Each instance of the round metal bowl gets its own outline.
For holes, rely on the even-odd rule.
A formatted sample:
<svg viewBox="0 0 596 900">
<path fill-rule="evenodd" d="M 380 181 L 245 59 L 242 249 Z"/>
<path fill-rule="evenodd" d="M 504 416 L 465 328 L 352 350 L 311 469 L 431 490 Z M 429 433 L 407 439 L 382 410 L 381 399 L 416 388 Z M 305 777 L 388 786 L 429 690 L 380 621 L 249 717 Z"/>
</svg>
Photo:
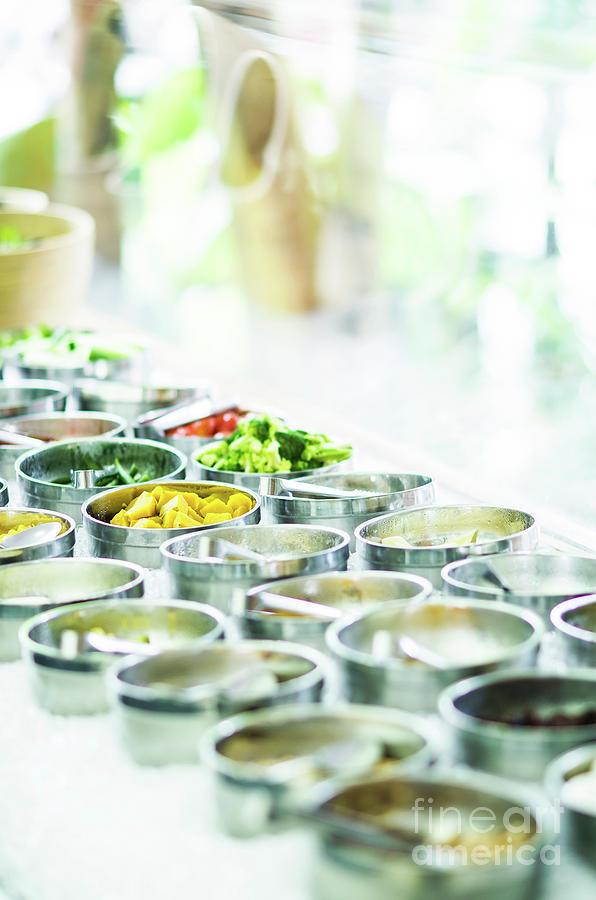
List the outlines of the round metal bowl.
<svg viewBox="0 0 596 900">
<path fill-rule="evenodd" d="M 437 598 L 415 605 L 402 602 L 391 602 L 361 613 L 354 613 L 333 623 L 326 632 L 327 646 L 341 667 L 348 699 L 352 702 L 366 702 L 418 711 L 435 711 L 438 696 L 444 687 L 469 675 L 534 662 L 544 629 L 542 621 L 535 613 L 512 604 L 448 598 Z M 445 658 L 446 668 L 439 669 L 406 657 L 399 651 L 399 638 L 404 633 Z"/>
<path fill-rule="evenodd" d="M 15 372 L 20 377 L 26 379 L 51 379 L 73 386 L 76 381 L 82 379 L 104 379 L 117 377 L 127 373 L 136 368 L 140 367 L 146 354 L 146 349 L 131 340 L 130 345 L 130 354 L 117 358 L 80 361 L 62 359 L 58 356 L 48 364 L 35 365 L 28 363 L 20 352 L 9 352 L 5 358 L 5 364 L 8 370 Z"/>
<path fill-rule="evenodd" d="M 327 487 L 349 490 L 362 490 L 379 492 L 374 496 L 336 499 L 285 496 L 281 494 L 266 495 L 263 499 L 263 510 L 273 521 L 281 523 L 303 523 L 340 528 L 351 534 L 351 550 L 355 549 L 354 529 L 363 522 L 378 514 L 414 506 L 424 506 L 432 504 L 435 498 L 434 480 L 429 476 L 414 474 L 374 473 L 337 473 L 309 476 L 309 482 Z M 297 484 L 304 478 L 297 478 Z"/>
<path fill-rule="evenodd" d="M 6 482 L 3 478 L 0 478 L 0 507 L 8 506 L 9 498 L 9 493 L 8 486 Z"/>
<path fill-rule="evenodd" d="M 93 628 L 101 628 L 110 635 L 131 640 L 142 640 L 147 637 L 164 648 L 187 646 L 197 648 L 224 637 L 224 618 L 220 612 L 208 606 L 177 600 L 159 600 L 153 601 L 116 599 L 73 604 L 36 615 L 21 626 L 19 634 L 22 655 L 28 667 L 34 695 L 40 705 L 51 712 L 64 715 L 97 713 L 107 710 L 109 706 L 105 680 L 106 670 L 119 658 L 115 654 L 91 651 L 68 657 L 61 648 L 61 635 L 66 630 L 86 632 Z"/>
<path fill-rule="evenodd" d="M 433 588 L 424 578 L 397 573 L 376 571 L 365 572 L 352 571 L 348 572 L 332 572 L 262 584 L 248 591 L 243 614 L 238 626 L 246 636 L 293 640 L 325 649 L 325 632 L 332 619 L 317 619 L 306 616 L 269 611 L 265 602 L 260 609 L 259 594 L 264 590 L 273 593 L 312 601 L 348 612 L 396 600 L 408 601 L 428 599 Z"/>
<path fill-rule="evenodd" d="M 60 440 L 98 437 L 109 438 L 124 434 L 126 423 L 122 418 L 114 416 L 106 416 L 100 413 L 90 412 L 68 413 L 56 412 L 54 413 L 44 413 L 28 416 L 22 416 L 3 422 L 3 426 L 14 430 L 21 434 L 38 437 L 49 443 Z M 19 456 L 24 452 L 24 446 L 0 444 L 0 475 L 10 480 L 15 477 L 14 465 Z M 39 450 L 39 445 L 31 444 Z"/>
<path fill-rule="evenodd" d="M 586 862 L 595 867 L 594 847 L 596 840 L 596 744 L 587 744 L 567 752 L 553 760 L 546 769 L 544 782 L 547 793 L 554 802 L 558 801 L 563 809 L 562 828 L 570 846 L 580 854 Z"/>
<path fill-rule="evenodd" d="M 93 600 L 120 598 L 137 598 L 143 596 L 144 586 L 143 570 L 131 564 L 116 561 L 77 558 L 73 559 L 50 559 L 0 566 L 0 662 L 20 658 L 18 634 L 19 627 L 28 619 L 37 614 L 64 604 Z"/>
<path fill-rule="evenodd" d="M 166 488 L 189 492 L 196 492 L 203 496 L 216 488 L 228 489 L 231 494 L 240 490 L 252 499 L 253 507 L 246 513 L 232 521 L 238 526 L 259 523 L 261 503 L 259 496 L 248 489 L 222 483 L 215 484 L 211 481 L 201 482 L 171 481 L 116 488 L 96 494 L 84 503 L 82 511 L 83 521 L 93 555 L 129 560 L 148 567 L 158 568 L 161 562 L 160 545 L 171 538 L 190 533 L 227 526 L 228 522 L 217 525 L 184 528 L 154 529 L 135 528 L 110 524 L 109 520 L 144 490 L 150 491 L 159 484 Z"/>
<path fill-rule="evenodd" d="M 0 384 L 0 420 L 36 413 L 42 413 L 65 410 L 68 388 L 65 384 L 54 381 L 40 380 L 31 380 L 7 384 Z"/>
<path fill-rule="evenodd" d="M 52 483 L 55 479 L 69 477 L 71 470 L 86 468 L 85 459 L 89 455 L 102 460 L 102 465 L 97 465 L 98 470 L 104 465 L 112 465 L 116 457 L 126 466 L 134 462 L 140 467 L 151 464 L 159 474 L 152 479 L 152 483 L 185 477 L 186 458 L 172 447 L 152 441 L 120 438 L 93 438 L 88 440 L 62 441 L 41 448 L 27 451 L 20 456 L 15 464 L 15 470 L 24 501 L 32 505 L 48 505 L 73 517 L 79 525 L 82 520 L 81 507 L 84 501 L 103 490 L 97 487 L 83 488 Z"/>
<path fill-rule="evenodd" d="M 75 531 L 76 523 L 70 516 L 47 509 L 37 509 L 18 507 L 0 508 L 0 533 L 22 524 L 37 524 L 34 519 L 40 515 L 52 517 L 63 521 L 63 531 L 54 539 L 16 550 L 10 550 L 0 549 L 0 567 L 4 564 L 57 557 L 69 557 L 73 555 L 75 540 Z"/>
<path fill-rule="evenodd" d="M 317 701 L 321 698 L 328 664 L 323 656 L 305 647 L 285 642 L 253 641 L 212 644 L 200 650 L 171 650 L 146 660 L 126 659 L 110 674 L 110 684 L 122 738 L 127 749 L 137 763 L 154 765 L 193 762 L 198 760 L 198 742 L 203 731 L 224 717 L 257 707 Z M 256 684 L 246 680 L 255 664 L 273 675 L 272 683 Z"/>
<path fill-rule="evenodd" d="M 534 798 L 526 795 L 524 789 L 508 781 L 469 771 L 434 769 L 387 778 L 363 781 L 330 792 L 323 787 L 311 817 L 319 835 L 313 886 L 317 900 L 423 900 L 434 896 L 446 900 L 528 900 L 541 896 L 543 860 L 553 854 L 549 831 L 538 817 Z"/>
<path fill-rule="evenodd" d="M 169 575 L 173 592 L 177 596 L 210 603 L 227 612 L 242 612 L 247 589 L 271 579 L 277 579 L 302 574 L 310 574 L 332 569 L 346 569 L 349 553 L 349 537 L 345 532 L 335 529 L 293 525 L 254 525 L 252 526 L 218 528 L 215 534 L 206 529 L 202 534 L 184 535 L 165 542 L 161 548 L 163 564 Z M 257 561 L 216 559 L 213 554 L 213 538 L 221 538 L 271 557 L 271 561 Z"/>
<path fill-rule="evenodd" d="M 378 707 L 341 704 L 327 705 L 302 705 L 294 707 L 283 707 L 238 715 L 223 721 L 204 734 L 201 743 L 201 758 L 215 772 L 218 816 L 225 831 L 237 837 L 247 837 L 288 824 L 294 824 L 293 813 L 302 809 L 306 793 L 322 781 L 345 784 L 356 777 L 390 774 L 422 768 L 434 760 L 436 749 L 428 725 L 421 719 L 402 712 Z M 357 741 L 378 746 L 378 756 L 358 754 L 346 762 L 337 746 L 337 765 L 333 764 L 333 745 Z M 330 746 L 329 756 L 323 765 L 308 757 Z"/>
<path fill-rule="evenodd" d="M 447 688 L 439 699 L 439 712 L 452 730 L 459 759 L 473 767 L 525 780 L 541 779 L 548 764 L 554 757 L 587 741 L 596 740 L 596 671 L 586 669 L 560 673 L 526 670 L 489 674 L 464 680 Z M 529 721 L 541 723 L 548 721 L 549 717 L 592 717 L 595 724 L 525 724 Z"/>
<path fill-rule="evenodd" d="M 369 568 L 396 570 L 415 573 L 427 577 L 437 589 L 442 589 L 441 569 L 447 564 L 459 559 L 509 551 L 536 548 L 539 537 L 539 530 L 533 516 L 520 511 L 501 507 L 452 505 L 421 507 L 381 516 L 360 525 L 355 531 L 357 551 Z M 385 538 L 398 535 L 410 542 L 456 539 L 477 529 L 481 532 L 477 542 L 454 546 L 414 546 L 410 548 L 392 547 L 380 543 Z"/>
<path fill-rule="evenodd" d="M 596 558 L 559 552 L 533 551 L 523 551 L 499 554 L 478 560 L 473 558 L 449 563 L 441 572 L 445 590 L 449 594 L 482 598 L 489 600 L 498 599 L 507 600 L 532 609 L 542 615 L 546 623 L 550 625 L 550 613 L 553 607 L 565 599 L 596 592 Z M 485 578 L 485 563 L 512 589 L 506 593 Z"/>
<path fill-rule="evenodd" d="M 563 646 L 563 651 L 567 662 L 573 666 L 596 666 L 596 593 L 586 596 L 575 598 L 571 598 L 560 603 L 552 610 L 551 621 Z"/>
<path fill-rule="evenodd" d="M 271 478 L 281 477 L 285 479 L 304 478 L 316 475 L 323 475 L 348 469 L 351 465 L 352 457 L 338 463 L 313 469 L 291 472 L 261 473 L 246 473 L 213 468 L 202 465 L 196 458 L 191 456 L 189 460 L 189 473 L 203 480 L 221 480 L 248 488 L 263 493 L 268 493 L 268 487 L 263 488 L 270 483 Z M 206 445 L 200 451 L 204 452 Z"/>
<path fill-rule="evenodd" d="M 132 424 L 140 416 L 154 410 L 160 409 L 209 396 L 209 388 L 203 384 L 192 386 L 166 385 L 152 385 L 130 382 L 107 380 L 82 379 L 75 383 L 75 395 L 82 410 L 98 410 L 110 413 L 116 413 Z M 137 434 L 138 437 L 153 438 L 151 434 Z"/>
</svg>

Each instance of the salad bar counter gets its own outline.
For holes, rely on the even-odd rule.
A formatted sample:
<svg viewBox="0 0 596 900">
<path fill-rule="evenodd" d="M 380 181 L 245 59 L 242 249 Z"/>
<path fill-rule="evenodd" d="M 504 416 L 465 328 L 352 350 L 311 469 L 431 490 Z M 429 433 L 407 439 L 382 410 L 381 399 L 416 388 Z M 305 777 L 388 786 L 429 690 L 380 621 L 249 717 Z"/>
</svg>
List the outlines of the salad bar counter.
<svg viewBox="0 0 596 900">
<path fill-rule="evenodd" d="M 578 900 L 594 896 L 596 812 L 596 550 L 551 533 L 531 511 L 475 502 L 458 494 L 424 465 L 407 466 L 398 446 L 389 461 L 358 441 L 335 440 L 261 398 L 228 397 L 187 373 L 185 385 L 172 372 L 152 391 L 145 373 L 152 349 L 94 334 L 41 328 L 4 335 L 0 456 L 0 713 L 0 887 L 14 900 L 182 900 L 242 897 L 264 900 L 403 900 L 495 898 L 553 900 L 572 888 Z"/>
</svg>

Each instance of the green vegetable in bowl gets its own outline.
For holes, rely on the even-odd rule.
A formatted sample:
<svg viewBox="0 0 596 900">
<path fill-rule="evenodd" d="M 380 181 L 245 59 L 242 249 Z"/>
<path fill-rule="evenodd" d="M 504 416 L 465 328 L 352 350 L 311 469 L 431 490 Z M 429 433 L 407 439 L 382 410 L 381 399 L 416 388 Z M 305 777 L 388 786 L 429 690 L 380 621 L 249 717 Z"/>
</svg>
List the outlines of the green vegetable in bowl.
<svg viewBox="0 0 596 900">
<path fill-rule="evenodd" d="M 263 416 L 248 418 L 240 422 L 236 431 L 223 440 L 211 443 L 197 454 L 196 459 L 204 466 L 219 470 L 252 473 L 273 473 L 308 470 L 338 463 L 350 457 L 352 453 L 352 446 L 335 444 L 322 434 L 312 434 L 303 430 L 292 430 L 279 418 Z"/>
<path fill-rule="evenodd" d="M 35 328 L 14 331 L 0 332 L 0 347 L 9 348 L 24 363 L 31 366 L 59 366 L 64 365 L 81 366 L 88 362 L 95 362 L 99 360 L 119 360 L 126 359 L 142 348 L 134 344 L 113 335 L 103 335 L 94 331 L 76 330 L 65 328 L 49 328 L 43 325 Z"/>
</svg>

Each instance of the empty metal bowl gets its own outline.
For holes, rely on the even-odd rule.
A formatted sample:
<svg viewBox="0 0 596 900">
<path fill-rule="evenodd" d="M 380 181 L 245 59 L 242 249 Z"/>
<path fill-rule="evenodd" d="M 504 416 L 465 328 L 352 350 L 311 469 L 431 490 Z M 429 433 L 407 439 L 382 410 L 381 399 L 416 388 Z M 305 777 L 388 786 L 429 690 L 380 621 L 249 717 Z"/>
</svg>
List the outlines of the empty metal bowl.
<svg viewBox="0 0 596 900">
<path fill-rule="evenodd" d="M 541 779 L 548 763 L 556 756 L 587 741 L 596 740 L 596 671 L 586 669 L 559 673 L 530 670 L 486 674 L 448 687 L 439 699 L 439 711 L 452 730 L 459 759 L 474 767 L 524 780 Z"/>
<path fill-rule="evenodd" d="M 514 550 L 532 549 L 537 546 L 539 535 L 538 526 L 532 516 L 520 511 L 501 507 L 452 505 L 421 507 L 381 516 L 360 525 L 355 531 L 357 551 L 368 567 L 412 572 L 428 578 L 438 590 L 442 587 L 441 570 L 446 564 L 463 558 L 480 556 Z M 382 543 L 384 539 L 396 536 L 415 546 L 408 547 L 389 546 Z M 476 532 L 474 543 L 465 539 L 473 537 Z M 454 545 L 458 539 L 466 543 Z"/>
<path fill-rule="evenodd" d="M 246 636 L 293 640 L 325 649 L 325 632 L 333 618 L 321 619 L 274 611 L 267 607 L 266 601 L 260 602 L 258 597 L 262 591 L 313 601 L 347 613 L 395 600 L 425 600 L 431 595 L 432 587 L 429 582 L 421 577 L 397 573 L 376 571 L 351 571 L 347 572 L 332 572 L 262 584 L 250 590 L 246 597 L 245 608 L 238 625 Z"/>
<path fill-rule="evenodd" d="M 188 401 L 196 400 L 209 395 L 209 388 L 204 384 L 182 386 L 178 385 L 152 385 L 122 381 L 86 379 L 75 382 L 75 396 L 81 409 L 88 410 L 100 410 L 110 413 L 115 412 L 131 424 L 140 416 L 154 410 L 162 409 Z M 137 437 L 154 438 L 149 434 L 138 434 Z"/>
<path fill-rule="evenodd" d="M 73 555 L 75 540 L 75 521 L 67 515 L 50 510 L 15 507 L 0 508 L 0 535 L 22 524 L 32 525 L 39 524 L 38 517 L 42 516 L 62 520 L 62 530 L 56 538 L 19 549 L 0 549 L 0 567 L 4 564 L 57 557 L 69 557 Z"/>
<path fill-rule="evenodd" d="M 436 896 L 444 900 L 533 900 L 541 895 L 543 851 L 551 847 L 549 834 L 538 817 L 533 797 L 526 796 L 524 790 L 508 781 L 465 770 L 429 770 L 356 783 L 332 791 L 320 789 L 321 798 L 312 813 L 312 824 L 320 835 L 314 874 L 314 895 L 320 900 L 422 900 Z"/>
<path fill-rule="evenodd" d="M 18 659 L 20 655 L 18 628 L 30 617 L 63 604 L 92 600 L 117 598 L 121 599 L 142 597 L 144 588 L 144 578 L 142 569 L 131 564 L 109 560 L 70 558 L 64 559 L 50 559 L 0 566 L 0 661 Z"/>
<path fill-rule="evenodd" d="M 116 458 L 128 468 L 134 462 L 140 470 L 149 465 L 156 473 L 151 479 L 152 483 L 165 479 L 171 480 L 184 477 L 186 466 L 186 458 L 172 447 L 147 440 L 119 438 L 93 438 L 89 440 L 62 441 L 23 453 L 15 464 L 17 479 L 25 502 L 31 505 L 47 505 L 72 516 L 79 525 L 82 520 L 81 507 L 84 501 L 104 489 L 96 487 L 75 487 L 72 483 L 56 484 L 56 480 L 69 480 L 72 470 L 88 469 L 91 459 L 98 462 L 92 467 L 98 470 L 114 464 Z"/>
<path fill-rule="evenodd" d="M 573 666 L 596 666 L 596 594 L 586 596 L 568 599 L 560 603 L 552 610 L 551 621 L 558 635 L 563 647 L 563 652 L 567 662 Z"/>
<path fill-rule="evenodd" d="M 103 415 L 92 412 L 82 412 L 74 413 L 56 412 L 54 413 L 40 413 L 28 416 L 22 416 L 3 422 L 3 426 L 13 429 L 19 433 L 50 442 L 68 439 L 100 437 L 107 438 L 124 434 L 126 423 L 121 417 Z M 25 447 L 20 445 L 0 444 L 0 475 L 10 480 L 15 477 L 14 465 L 19 456 L 23 453 Z"/>
<path fill-rule="evenodd" d="M 173 481 L 111 489 L 95 495 L 83 504 L 83 521 L 93 555 L 130 560 L 149 567 L 158 568 L 161 562 L 160 545 L 170 538 L 199 531 L 227 526 L 229 522 L 223 522 L 219 525 L 203 526 L 197 523 L 197 527 L 144 529 L 110 524 L 110 519 L 144 490 L 150 491 L 159 484 L 164 488 L 187 492 L 194 492 L 204 496 L 215 489 L 229 491 L 230 495 L 239 491 L 248 495 L 254 505 L 249 511 L 233 520 L 235 526 L 258 524 L 260 517 L 260 497 L 248 489 L 222 483 Z"/>
<path fill-rule="evenodd" d="M 396 773 L 426 767 L 433 761 L 436 750 L 429 726 L 421 719 L 402 712 L 371 706 L 336 704 L 283 707 L 238 715 L 221 722 L 204 735 L 201 741 L 201 758 L 215 772 L 218 816 L 225 831 L 238 837 L 248 837 L 285 824 L 296 824 L 292 816 L 303 808 L 307 792 L 323 780 L 344 784 L 357 777 Z"/>
<path fill-rule="evenodd" d="M 560 803 L 564 814 L 561 818 L 562 831 L 571 847 L 579 853 L 592 867 L 596 866 L 594 847 L 596 840 L 596 745 L 588 744 L 571 750 L 552 761 L 546 769 L 544 782 L 547 793 L 552 800 Z"/>
<path fill-rule="evenodd" d="M 145 660 L 126 659 L 111 673 L 110 684 L 121 734 L 127 750 L 137 763 L 155 765 L 198 761 L 198 740 L 204 730 L 226 716 L 257 707 L 318 701 L 323 689 L 328 663 L 323 656 L 308 648 L 286 642 L 252 641 L 236 641 L 232 643 L 217 643 L 201 649 L 167 651 Z"/>
<path fill-rule="evenodd" d="M 185 646 L 199 647 L 224 637 L 224 618 L 220 612 L 208 606 L 179 600 L 115 600 L 73 604 L 36 615 L 21 626 L 19 634 L 22 655 L 28 667 L 34 696 L 39 704 L 51 712 L 64 715 L 101 713 L 109 707 L 104 674 L 117 658 L 116 654 L 92 651 L 69 655 L 61 647 L 63 631 L 85 633 L 93 629 L 118 638 L 153 643 L 163 649 Z"/>
<path fill-rule="evenodd" d="M 434 480 L 429 476 L 414 474 L 375 473 L 335 473 L 337 474 L 313 475 L 308 478 L 309 483 L 345 490 L 375 491 L 375 496 L 334 499 L 301 497 L 279 494 L 264 495 L 263 500 L 263 510 L 273 521 L 281 523 L 303 523 L 345 529 L 351 536 L 351 550 L 355 549 L 354 529 L 363 522 L 379 514 L 407 507 L 431 505 L 435 500 Z M 297 485 L 304 479 L 297 478 Z"/>
<path fill-rule="evenodd" d="M 543 616 L 546 623 L 550 626 L 550 611 L 561 601 L 596 591 L 596 557 L 541 551 L 521 551 L 456 561 L 447 565 L 441 573 L 447 593 L 463 596 L 472 596 L 489 600 L 498 599 L 507 600 L 534 610 Z M 505 592 L 486 578 L 486 565 L 512 590 Z"/>
<path fill-rule="evenodd" d="M 420 604 L 393 602 L 343 618 L 330 625 L 326 633 L 327 646 L 341 667 L 347 697 L 352 702 L 365 702 L 402 708 L 412 711 L 435 711 L 438 696 L 444 687 L 469 675 L 533 662 L 544 630 L 543 622 L 535 613 L 512 604 L 439 597 Z M 406 656 L 399 644 L 402 635 L 409 635 L 423 647 L 443 657 L 445 668 L 437 668 Z"/>
<path fill-rule="evenodd" d="M 0 478 L 0 507 L 8 506 L 9 498 L 9 493 L 8 486 L 6 482 L 3 478 Z"/>
<path fill-rule="evenodd" d="M 0 384 L 0 419 L 6 419 L 36 413 L 59 411 L 65 409 L 68 392 L 68 388 L 65 384 L 54 381 L 40 380 L 29 380 L 7 384 Z"/>
<path fill-rule="evenodd" d="M 349 553 L 349 535 L 337 529 L 295 525 L 259 525 L 239 527 L 220 527 L 214 532 L 205 529 L 202 534 L 185 535 L 171 539 L 162 545 L 161 550 L 164 568 L 168 571 L 173 592 L 177 596 L 211 603 L 229 613 L 243 610 L 246 591 L 253 586 L 269 580 L 302 574 L 309 574 L 332 569 L 346 569 Z M 219 538 L 258 552 L 268 557 L 270 561 L 233 560 L 216 558 L 214 541 Z"/>
</svg>

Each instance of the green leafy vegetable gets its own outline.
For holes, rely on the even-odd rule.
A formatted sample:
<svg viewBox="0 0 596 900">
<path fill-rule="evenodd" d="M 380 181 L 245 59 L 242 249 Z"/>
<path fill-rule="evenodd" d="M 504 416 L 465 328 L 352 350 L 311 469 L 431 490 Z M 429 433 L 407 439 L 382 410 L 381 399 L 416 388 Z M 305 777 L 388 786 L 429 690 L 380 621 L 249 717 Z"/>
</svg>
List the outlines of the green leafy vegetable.
<svg viewBox="0 0 596 900">
<path fill-rule="evenodd" d="M 197 460 L 207 467 L 219 470 L 253 473 L 272 473 L 308 470 L 337 463 L 350 457 L 352 452 L 351 445 L 336 445 L 327 436 L 288 428 L 282 420 L 274 417 L 262 416 L 248 418 L 240 422 L 235 432 L 224 440 L 211 443 L 196 455 Z"/>
</svg>

